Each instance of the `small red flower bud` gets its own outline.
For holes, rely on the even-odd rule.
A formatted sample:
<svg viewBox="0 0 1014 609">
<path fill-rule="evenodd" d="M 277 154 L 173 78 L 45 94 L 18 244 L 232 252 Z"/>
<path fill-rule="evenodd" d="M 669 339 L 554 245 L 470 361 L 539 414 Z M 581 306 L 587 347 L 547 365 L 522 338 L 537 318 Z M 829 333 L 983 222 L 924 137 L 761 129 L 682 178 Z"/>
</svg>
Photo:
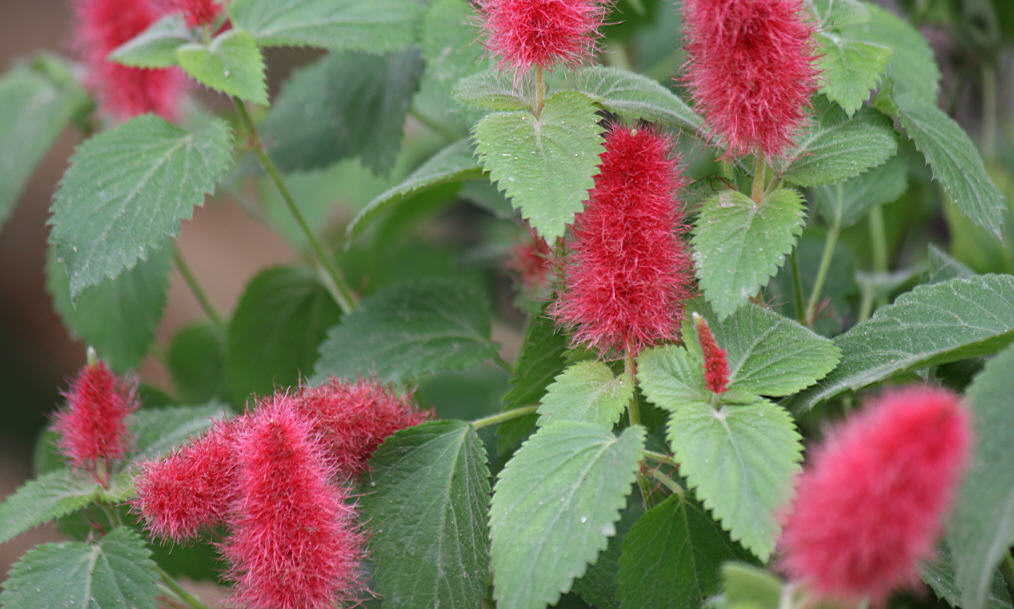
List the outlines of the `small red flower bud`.
<svg viewBox="0 0 1014 609">
<path fill-rule="evenodd" d="M 174 9 L 182 13 L 187 24 L 190 28 L 212 24 L 218 16 L 222 9 L 222 5 L 213 0 L 171 0 L 171 4 Z"/>
<path fill-rule="evenodd" d="M 698 341 L 704 358 L 705 380 L 707 388 L 714 393 L 722 393 L 726 391 L 729 378 L 729 372 L 726 354 L 725 350 L 719 348 L 706 320 L 695 312 L 693 316 Z"/>
<path fill-rule="evenodd" d="M 530 292 L 534 292 L 545 285 L 549 274 L 552 269 L 551 251 L 549 246 L 543 238 L 530 231 L 530 238 L 516 245 L 512 251 L 512 258 L 509 264 L 509 268 L 517 273 L 520 277 L 523 287 Z"/>
</svg>

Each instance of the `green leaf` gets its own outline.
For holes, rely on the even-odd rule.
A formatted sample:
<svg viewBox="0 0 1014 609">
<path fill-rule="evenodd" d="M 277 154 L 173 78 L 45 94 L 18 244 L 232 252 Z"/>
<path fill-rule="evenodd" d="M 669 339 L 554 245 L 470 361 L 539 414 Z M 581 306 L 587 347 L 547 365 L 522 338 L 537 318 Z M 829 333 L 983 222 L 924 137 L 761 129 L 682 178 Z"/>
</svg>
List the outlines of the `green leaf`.
<svg viewBox="0 0 1014 609">
<path fill-rule="evenodd" d="M 792 403 L 804 410 L 849 390 L 854 391 L 904 372 L 998 351 L 1014 339 L 1014 275 L 983 275 L 966 279 L 959 278 L 930 285 L 919 286 L 898 298 L 895 303 L 878 309 L 873 317 L 834 339 L 842 354 L 842 363 L 815 386 L 802 392 Z"/>
<path fill-rule="evenodd" d="M 178 235 L 181 219 L 190 219 L 194 205 L 201 205 L 231 164 L 231 135 L 226 122 L 212 120 L 190 133 L 152 115 L 144 115 L 90 139 L 78 147 L 64 176 L 52 207 L 50 242 L 57 248 L 57 257 L 66 264 L 70 278 L 70 293 L 73 301 L 86 288 L 128 270 L 164 246 L 168 238 Z"/>
<path fill-rule="evenodd" d="M 667 410 L 672 410 L 685 403 L 708 402 L 712 395 L 706 388 L 704 376 L 703 360 L 699 352 L 690 352 L 684 347 L 671 345 L 647 349 L 640 354 L 637 361 L 638 382 L 641 389 L 652 403 Z"/>
<path fill-rule="evenodd" d="M 85 474 L 77 474 L 68 469 L 58 469 L 31 480 L 19 488 L 0 504 L 0 543 L 3 543 L 34 527 L 71 513 L 88 504 L 95 496 L 101 486 Z"/>
<path fill-rule="evenodd" d="M 642 516 L 624 539 L 617 578 L 622 609 L 700 609 L 707 598 L 720 591 L 719 570 L 723 562 L 734 559 L 749 560 L 749 555 L 729 541 L 720 528 L 704 510 L 683 498 L 672 496 Z"/>
<path fill-rule="evenodd" d="M 644 429 L 638 426 L 627 428 L 619 438 L 596 424 L 562 421 L 543 427 L 522 446 L 501 473 L 494 492 L 490 514 L 495 601 L 500 609 L 541 609 L 556 602 L 572 583 L 607 545 L 607 538 L 615 534 L 614 524 L 634 481 L 644 444 Z"/>
<path fill-rule="evenodd" d="M 831 31 L 837 31 L 846 26 L 870 22 L 871 16 L 866 4 L 858 0 L 815 0 L 812 7 L 819 22 L 826 23 Z"/>
<path fill-rule="evenodd" d="M 240 29 L 231 29 L 218 36 L 207 45 L 191 43 L 179 47 L 176 53 L 178 62 L 181 68 L 203 85 L 226 94 L 248 100 L 259 105 L 268 105 L 264 62 L 259 48 L 253 36 L 247 31 Z"/>
<path fill-rule="evenodd" d="M 937 597 L 944 600 L 953 607 L 975 607 L 963 603 L 960 590 L 956 580 L 956 567 L 952 553 L 946 543 L 940 543 L 936 550 L 936 556 L 932 561 L 921 563 L 919 569 L 922 580 L 932 588 Z M 990 579 L 990 584 L 981 606 L 987 609 L 1010 609 L 1014 607 L 1003 579 L 998 570 L 993 568 Z"/>
<path fill-rule="evenodd" d="M 801 186 L 815 186 L 834 183 L 857 176 L 871 168 L 882 165 L 897 152 L 897 138 L 889 119 L 872 108 L 863 107 L 850 119 L 840 107 L 829 104 L 812 117 L 809 127 L 783 162 L 780 172 L 785 180 Z"/>
<path fill-rule="evenodd" d="M 423 64 L 418 50 L 411 50 L 379 56 L 356 52 L 339 52 L 330 54 L 309 66 L 297 70 L 285 84 L 263 124 L 262 133 L 272 156 L 283 171 L 308 170 L 326 167 L 344 158 L 358 155 L 365 165 L 379 175 L 388 172 L 396 160 L 402 138 L 405 117 L 423 69 Z"/>
<path fill-rule="evenodd" d="M 179 407 L 152 409 L 141 409 L 130 416 L 128 423 L 133 442 L 128 458 L 134 461 L 155 460 L 164 456 L 187 440 L 201 434 L 211 427 L 214 421 L 224 419 L 228 415 L 222 405 L 210 404 L 205 406 L 189 407 Z"/>
<path fill-rule="evenodd" d="M 730 562 L 723 565 L 721 569 L 723 588 L 727 609 L 776 609 L 782 607 L 782 583 L 777 577 L 766 570 L 742 563 Z"/>
<path fill-rule="evenodd" d="M 321 348 L 314 377 L 319 381 L 330 375 L 350 378 L 374 374 L 380 382 L 416 380 L 436 371 L 465 369 L 488 358 L 497 352 L 497 345 L 490 340 L 490 312 L 487 297 L 479 287 L 465 280 L 442 278 L 415 281 L 388 287 L 361 301 L 357 310 L 343 318 L 341 323 L 330 330 Z"/>
<path fill-rule="evenodd" d="M 975 276 L 975 272 L 965 265 L 947 254 L 931 243 L 928 249 L 928 279 L 927 283 L 936 283 L 956 278 L 969 278 Z"/>
<path fill-rule="evenodd" d="M 145 30 L 110 53 L 108 59 L 127 66 L 143 68 L 167 68 L 177 65 L 177 49 L 185 44 L 196 42 L 180 14 L 170 14 L 156 21 Z"/>
<path fill-rule="evenodd" d="M 578 90 L 603 107 L 622 116 L 647 120 L 695 133 L 703 124 L 703 120 L 681 99 L 671 91 L 654 80 L 639 74 L 613 67 L 599 66 L 591 66 L 578 71 L 575 76 Z"/>
<path fill-rule="evenodd" d="M 291 386 L 309 374 L 317 357 L 318 350 L 328 332 L 340 319 L 341 313 L 334 300 L 313 272 L 299 267 L 274 267 L 261 272 L 249 282 L 241 297 L 228 327 L 226 342 L 226 370 L 230 394 L 240 404 L 251 394 L 268 395 L 277 387 Z"/>
<path fill-rule="evenodd" d="M 79 607 L 89 609 L 156 609 L 158 573 L 150 552 L 139 535 L 126 527 L 118 527 L 96 543 L 75 542 L 47 543 L 30 550 L 13 566 L 0 594 L 0 604 L 5 607 L 23 609 L 62 607 Z"/>
<path fill-rule="evenodd" d="M 820 186 L 813 189 L 814 200 L 821 214 L 830 226 L 848 227 L 863 219 L 872 207 L 894 201 L 902 195 L 907 188 L 906 163 L 902 157 L 896 156 L 882 166 L 870 170 L 857 177 L 836 184 Z"/>
<path fill-rule="evenodd" d="M 485 69 L 492 63 L 482 46 L 476 43 L 475 13 L 467 0 L 433 0 L 423 20 L 420 45 L 426 67 L 415 103 L 438 116 L 451 120 L 456 127 L 466 130 L 483 116 L 484 112 L 464 106 L 453 98 L 453 88 L 460 79 Z M 452 112 L 447 112 L 449 106 Z"/>
<path fill-rule="evenodd" d="M 509 74 L 495 67 L 486 70 L 460 79 L 454 86 L 453 96 L 458 102 L 485 110 L 504 111 L 529 111 L 534 101 L 534 92 L 531 78 L 524 78 L 516 83 Z"/>
<path fill-rule="evenodd" d="M 539 416 L 538 425 L 543 426 L 560 421 L 580 421 L 593 423 L 611 429 L 619 420 L 635 389 L 633 379 L 625 372 L 616 377 L 608 366 L 598 361 L 582 361 L 570 366 L 549 385 L 538 409 Z"/>
<path fill-rule="evenodd" d="M 702 207 L 692 239 L 697 274 L 704 292 L 720 319 L 727 317 L 757 292 L 777 271 L 791 251 L 805 224 L 803 200 L 798 191 L 783 189 L 770 194 L 759 204 L 738 191 L 725 190 L 710 198 Z"/>
<path fill-rule="evenodd" d="M 439 185 L 481 177 L 481 172 L 468 141 L 461 140 L 440 151 L 413 171 L 402 183 L 386 191 L 375 198 L 351 221 L 346 230 L 346 236 L 348 240 L 354 239 L 380 214 L 391 207 L 419 193 Z"/>
<path fill-rule="evenodd" d="M 68 279 L 64 266 L 56 260 L 54 248 L 48 250 L 46 269 L 47 277 L 46 286 L 53 299 L 53 306 L 69 330 L 86 344 L 93 347 L 114 371 L 121 374 L 137 367 L 147 352 L 163 314 L 167 298 L 171 249 L 167 245 L 126 272 L 82 290 L 75 304 L 71 302 Z"/>
<path fill-rule="evenodd" d="M 582 208 L 589 189 L 593 186 L 602 147 L 601 130 L 593 103 L 586 97 L 573 91 L 559 91 L 547 100 L 539 118 L 526 111 L 496 113 L 488 115 L 475 126 L 474 135 L 480 163 L 536 231 L 551 244 L 563 234 L 566 226 Z"/>
<path fill-rule="evenodd" d="M 488 580 L 489 541 L 486 523 L 490 492 L 489 475 L 484 447 L 473 428 L 463 421 L 432 421 L 400 432 L 384 441 L 371 458 L 372 474 L 370 492 L 362 497 L 360 505 L 371 532 L 369 546 L 377 589 L 385 607 L 412 609 L 420 607 L 477 607 L 485 594 Z"/>
<path fill-rule="evenodd" d="M 310 46 L 342 50 L 359 50 L 374 53 L 402 49 L 416 42 L 416 31 L 424 10 L 424 4 L 415 0 L 310 0 L 232 0 L 227 9 L 234 26 L 249 30 L 261 46 Z"/>
<path fill-rule="evenodd" d="M 802 447 L 791 416 L 781 407 L 759 398 L 753 404 L 725 406 L 717 410 L 706 403 L 684 403 L 670 413 L 667 435 L 680 467 L 680 473 L 685 476 L 696 495 L 714 514 L 735 539 L 765 562 L 774 549 L 780 528 L 775 512 L 791 498 L 793 476 L 800 470 Z"/>
<path fill-rule="evenodd" d="M 185 403 L 202 403 L 218 398 L 225 398 L 227 393 L 225 344 L 219 330 L 207 324 L 198 324 L 185 327 L 177 332 L 170 343 L 167 358 L 167 364 L 178 399 Z"/>
<path fill-rule="evenodd" d="M 1003 228 L 1006 205 L 1004 197 L 987 175 L 982 159 L 974 145 L 959 125 L 933 104 L 922 100 L 914 94 L 902 94 L 893 97 L 893 109 L 908 136 L 923 155 L 932 170 L 934 180 L 938 182 L 948 196 L 969 219 L 1000 238 Z"/>
<path fill-rule="evenodd" d="M 842 34 L 824 31 L 816 34 L 819 58 L 817 66 L 822 75 L 823 84 L 819 91 L 844 109 L 848 116 L 852 116 L 869 96 L 872 89 L 876 87 L 885 71 L 887 63 L 892 53 L 892 48 L 883 45 L 852 39 Z"/>
<path fill-rule="evenodd" d="M 1014 412 L 1011 408 L 1011 397 L 1014 393 L 1014 348 L 1009 348 L 986 363 L 984 369 L 973 381 L 967 392 L 966 401 L 973 413 L 975 443 L 971 469 L 966 473 L 951 514 L 948 537 L 957 571 L 956 581 L 961 592 L 961 606 L 973 609 L 984 607 L 997 564 L 1007 555 L 1008 547 L 1014 540 L 1014 469 L 1010 466 L 1014 458 L 1014 445 L 1010 440 L 1010 431 L 1014 426 Z"/>
<path fill-rule="evenodd" d="M 621 549 L 626 536 L 645 512 L 643 500 L 639 492 L 630 492 L 627 497 L 626 507 L 621 511 L 620 518 L 615 525 L 617 531 L 615 535 L 609 538 L 607 546 L 588 567 L 584 575 L 573 582 L 572 593 L 597 609 L 620 609 L 620 603 L 617 597 L 618 593 L 617 578 L 622 553 Z"/>
</svg>

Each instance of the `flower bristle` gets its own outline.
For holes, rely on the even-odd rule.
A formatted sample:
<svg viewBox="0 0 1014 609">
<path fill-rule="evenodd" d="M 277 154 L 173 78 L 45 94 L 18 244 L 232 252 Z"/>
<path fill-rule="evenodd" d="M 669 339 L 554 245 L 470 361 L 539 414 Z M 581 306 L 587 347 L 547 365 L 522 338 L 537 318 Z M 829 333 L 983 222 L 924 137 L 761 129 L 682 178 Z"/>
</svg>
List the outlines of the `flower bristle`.
<svg viewBox="0 0 1014 609">
<path fill-rule="evenodd" d="M 187 26 L 192 28 L 212 24 L 222 11 L 222 5 L 214 0 L 171 0 L 171 5 L 173 9 L 181 13 L 184 17 Z"/>
<path fill-rule="evenodd" d="M 650 129 L 629 129 L 614 125 L 607 132 L 600 167 L 584 211 L 576 217 L 565 262 L 562 266 L 563 290 L 549 310 L 559 324 L 573 329 L 573 343 L 597 349 L 606 357 L 621 352 L 635 355 L 646 347 L 677 338 L 683 314 L 683 302 L 691 293 L 692 262 L 681 236 L 684 230 L 681 204 L 675 196 L 686 184 L 678 169 L 679 158 L 673 155 L 671 139 Z"/>
<path fill-rule="evenodd" d="M 715 393 L 725 393 L 729 380 L 729 370 L 726 352 L 719 347 L 713 334 L 706 320 L 695 312 L 693 316 L 698 342 L 701 349 L 704 361 L 705 382 L 708 389 Z"/>
<path fill-rule="evenodd" d="M 918 581 L 918 563 L 931 558 L 957 483 L 968 462 L 971 439 L 970 415 L 958 396 L 949 390 L 926 386 L 913 386 L 885 393 L 832 432 L 814 455 L 811 466 L 799 476 L 796 498 L 787 516 L 779 545 L 782 553 L 780 564 L 784 571 L 820 597 L 836 601 L 857 602 L 866 597 L 878 606 L 897 588 L 913 585 Z"/>
<path fill-rule="evenodd" d="M 810 97 L 816 92 L 818 71 L 815 66 L 814 25 L 804 20 L 805 10 L 802 0 L 685 0 L 683 9 L 686 46 L 688 56 L 685 80 L 697 110 L 703 116 L 712 136 L 718 138 L 727 148 L 726 157 L 739 157 L 752 153 L 772 159 L 783 155 L 791 145 L 795 134 L 804 122 Z"/>
</svg>

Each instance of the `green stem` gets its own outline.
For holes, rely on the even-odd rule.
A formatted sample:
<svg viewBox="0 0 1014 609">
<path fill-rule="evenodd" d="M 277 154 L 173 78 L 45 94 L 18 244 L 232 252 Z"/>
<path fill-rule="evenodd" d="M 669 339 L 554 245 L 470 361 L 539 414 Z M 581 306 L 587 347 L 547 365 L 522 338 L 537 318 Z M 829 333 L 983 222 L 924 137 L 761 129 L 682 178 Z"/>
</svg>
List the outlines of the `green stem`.
<svg viewBox="0 0 1014 609">
<path fill-rule="evenodd" d="M 636 387 L 636 362 L 634 353 L 631 351 L 627 351 L 624 361 L 624 371 L 634 385 L 635 389 L 628 404 L 628 415 L 630 426 L 641 424 L 640 410 Z M 645 509 L 649 509 L 652 507 L 651 494 L 652 490 L 647 476 L 644 471 L 639 471 L 637 477 L 637 482 Z"/>
<path fill-rule="evenodd" d="M 495 363 L 509 374 L 513 374 L 514 370 L 510 363 L 509 363 L 498 353 L 494 353 L 492 358 Z"/>
<path fill-rule="evenodd" d="M 874 272 L 879 273 L 887 273 L 889 266 L 886 233 L 882 208 L 876 205 L 868 214 L 868 223 L 870 231 L 871 247 L 873 267 Z M 877 299 L 876 307 L 886 304 L 886 296 L 882 296 Z"/>
<path fill-rule="evenodd" d="M 758 205 L 762 204 L 764 193 L 764 184 L 766 169 L 766 165 L 761 155 L 757 153 L 754 158 L 754 172 L 751 193 L 752 200 Z"/>
<path fill-rule="evenodd" d="M 210 300 L 191 269 L 182 256 L 178 247 L 174 247 L 173 252 L 173 257 L 174 263 L 180 274 L 211 323 L 217 331 L 224 334 L 224 324 L 221 318 L 216 311 Z"/>
<path fill-rule="evenodd" d="M 537 405 L 531 405 L 517 408 L 486 417 L 475 420 L 471 422 L 472 428 L 479 429 L 488 426 L 493 425 L 534 413 L 537 409 Z"/>
<path fill-rule="evenodd" d="M 535 116 L 540 117 L 544 107 L 546 90 L 544 74 L 544 68 L 540 65 L 535 65 L 536 91 L 536 107 Z"/>
<path fill-rule="evenodd" d="M 991 165 L 995 158 L 996 150 L 996 134 L 998 129 L 997 120 L 998 113 L 997 109 L 998 95 L 995 63 L 989 61 L 985 61 L 982 66 L 982 145 L 983 157 L 987 166 Z"/>
<path fill-rule="evenodd" d="M 825 245 L 817 275 L 807 307 L 805 315 L 806 325 L 812 327 L 821 292 L 829 269 L 835 246 L 837 242 L 840 230 L 840 226 L 836 224 L 829 229 L 825 242 Z"/>
<path fill-rule="evenodd" d="M 349 286 L 319 241 L 302 214 L 284 182 L 278 169 L 265 150 L 255 126 L 243 102 L 238 97 L 233 99 L 241 120 L 244 124 L 250 139 L 250 147 L 273 182 L 286 205 L 310 243 L 318 262 L 325 270 L 332 284 L 328 286 L 340 308 L 347 314 L 355 308 L 355 299 Z"/>
<path fill-rule="evenodd" d="M 677 468 L 679 465 L 673 458 L 665 454 L 649 450 L 643 450 L 642 453 L 644 457 L 653 461 L 666 464 Z"/>
<path fill-rule="evenodd" d="M 798 247 L 794 247 L 790 256 L 790 265 L 792 277 L 796 317 L 801 324 L 805 322 L 804 300 L 803 291 L 797 256 Z"/>
<path fill-rule="evenodd" d="M 412 105 L 408 110 L 408 114 L 425 127 L 438 134 L 450 141 L 454 141 L 461 139 L 462 135 L 455 133 L 446 127 L 422 113 Z"/>
<path fill-rule="evenodd" d="M 656 469 L 652 469 L 650 475 L 664 486 L 665 486 L 674 494 L 682 498 L 685 496 L 685 491 L 681 485 L 662 472 Z"/>
<path fill-rule="evenodd" d="M 212 609 L 197 597 L 186 590 L 171 576 L 159 566 L 156 566 L 162 582 L 183 602 L 193 609 Z"/>
</svg>

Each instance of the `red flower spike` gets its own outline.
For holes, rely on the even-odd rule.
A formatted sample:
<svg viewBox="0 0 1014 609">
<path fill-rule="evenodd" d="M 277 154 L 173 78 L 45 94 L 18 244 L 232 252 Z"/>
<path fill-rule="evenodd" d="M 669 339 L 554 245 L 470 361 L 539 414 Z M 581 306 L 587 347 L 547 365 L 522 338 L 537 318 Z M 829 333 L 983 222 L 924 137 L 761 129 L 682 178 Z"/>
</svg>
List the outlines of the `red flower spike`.
<svg viewBox="0 0 1014 609">
<path fill-rule="evenodd" d="M 173 9 L 183 14 L 187 26 L 192 28 L 212 24 L 221 12 L 223 6 L 213 0 L 171 0 L 171 5 Z"/>
<path fill-rule="evenodd" d="M 799 477 L 796 499 L 786 519 L 780 543 L 782 568 L 793 578 L 806 584 L 822 598 L 851 602 L 867 597 L 876 605 L 882 605 L 891 590 L 918 582 L 917 563 L 930 558 L 955 488 L 966 465 L 971 443 L 970 415 L 957 396 L 948 390 L 923 386 L 915 386 L 889 392 L 829 434 L 823 446 L 815 452 L 811 466 Z"/>
<path fill-rule="evenodd" d="M 606 12 L 606 0 L 477 0 L 481 23 L 486 35 L 485 47 L 493 54 L 499 57 L 499 67 L 504 70 L 513 69 L 519 78 L 534 66 L 550 68 L 559 62 L 572 66 L 578 65 L 594 53 L 596 38 Z"/>
<path fill-rule="evenodd" d="M 321 386 L 314 388 L 301 388 L 294 406 L 314 422 L 314 429 L 321 442 L 328 457 L 339 473 L 349 476 L 360 475 L 368 470 L 368 461 L 374 450 L 390 435 L 401 429 L 417 425 L 429 419 L 433 413 L 415 410 L 410 396 L 399 396 L 377 382 L 361 379 L 354 382 L 331 378 Z"/>
<path fill-rule="evenodd" d="M 704 360 L 705 380 L 707 388 L 714 393 L 722 393 L 726 391 L 729 378 L 729 370 L 725 350 L 719 348 L 706 320 L 695 312 L 693 316 L 697 336 Z"/>
<path fill-rule="evenodd" d="M 574 343 L 596 348 L 604 355 L 611 351 L 623 351 L 635 355 L 647 346 L 677 338 L 683 314 L 683 301 L 691 292 L 692 264 L 685 246 L 678 236 L 684 230 L 681 205 L 674 196 L 686 183 L 677 169 L 679 157 L 672 157 L 672 140 L 650 129 L 630 130 L 614 125 L 606 135 L 599 172 L 584 211 L 575 220 L 568 258 L 562 269 L 564 289 L 549 311 L 561 325 L 574 328 Z"/>
<path fill-rule="evenodd" d="M 750 153 L 759 153 L 770 159 L 784 154 L 805 118 L 808 101 L 817 88 L 817 71 L 814 65 L 813 25 L 804 21 L 805 11 L 802 0 L 684 0 L 684 28 L 688 57 L 686 82 L 698 110 L 704 117 L 713 136 L 717 136 L 728 148 L 726 157 L 740 157 Z"/>
<path fill-rule="evenodd" d="M 177 69 L 143 69 L 124 66 L 106 59 L 111 52 L 143 31 L 161 16 L 160 12 L 150 0 L 74 0 L 78 24 L 75 33 L 76 45 L 82 54 L 86 68 L 86 86 L 96 94 L 103 109 L 116 118 L 124 120 L 147 112 L 154 112 L 170 121 L 178 115 L 179 99 L 185 83 L 182 73 Z"/>
<path fill-rule="evenodd" d="M 238 495 L 232 536 L 223 546 L 223 555 L 233 564 L 228 575 L 237 583 L 233 598 L 239 605 L 253 609 L 330 609 L 338 602 L 356 602 L 363 592 L 360 576 L 364 537 L 355 526 L 356 513 L 353 507 L 346 504 L 348 491 L 329 482 L 333 473 L 319 444 L 315 441 L 311 421 L 299 413 L 294 396 L 276 395 L 262 403 L 238 438 L 237 453 L 242 456 L 238 478 Z"/>
<path fill-rule="evenodd" d="M 547 278 L 553 266 L 550 247 L 543 238 L 531 232 L 531 238 L 515 246 L 512 252 L 512 258 L 509 264 L 510 269 L 517 272 L 525 289 L 533 292 L 546 284 Z"/>
<path fill-rule="evenodd" d="M 125 418 L 138 407 L 133 384 L 116 377 L 102 361 L 84 366 L 63 396 L 67 402 L 67 407 L 55 414 L 53 427 L 59 436 L 58 448 L 74 467 L 88 470 L 101 482 L 107 482 L 106 473 L 100 472 L 96 465 L 101 462 L 108 466 L 110 460 L 123 458 L 131 445 Z"/>
</svg>

